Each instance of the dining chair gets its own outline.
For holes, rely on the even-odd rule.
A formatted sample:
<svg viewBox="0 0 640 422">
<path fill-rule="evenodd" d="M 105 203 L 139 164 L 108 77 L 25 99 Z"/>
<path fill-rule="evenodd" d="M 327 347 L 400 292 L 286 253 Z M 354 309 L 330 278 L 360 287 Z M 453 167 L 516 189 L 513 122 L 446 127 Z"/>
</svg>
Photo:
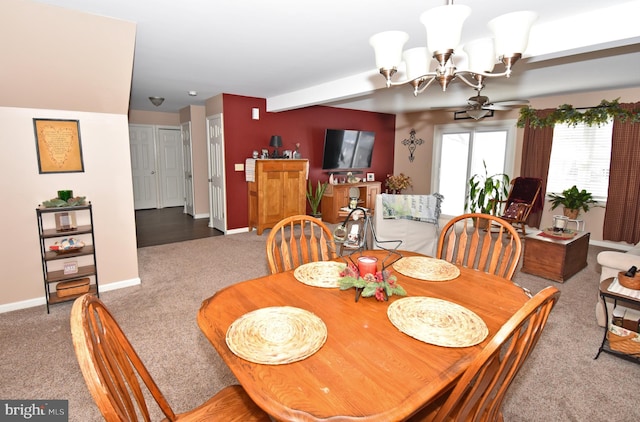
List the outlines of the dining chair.
<svg viewBox="0 0 640 422">
<path fill-rule="evenodd" d="M 427 421 L 432 422 L 451 421 L 484 422 L 503 421 L 501 406 L 509 386 L 537 343 L 548 319 L 549 314 L 560 296 L 559 290 L 554 287 L 547 287 L 526 302 L 499 330 L 471 363 L 448 395 L 444 396 L 433 405 L 423 409 L 412 417 L 410 421 Z"/>
<path fill-rule="evenodd" d="M 281 220 L 272 228 L 267 238 L 266 245 L 267 257 L 271 273 L 274 274 L 296 268 L 301 265 L 310 262 L 331 260 L 337 257 L 336 249 L 332 232 L 320 219 L 307 215 L 294 215 Z"/>
<path fill-rule="evenodd" d="M 270 417 L 252 401 L 241 386 L 235 385 L 224 388 L 202 405 L 185 413 L 176 415 L 116 321 L 100 299 L 91 294 L 86 294 L 76 299 L 71 310 L 71 331 L 75 352 L 84 378 L 93 398 L 106 421 L 111 422 L 149 421 L 151 412 L 146 399 L 152 397 L 168 421 L 197 421 L 210 420 L 233 421 L 270 421 Z"/>
<path fill-rule="evenodd" d="M 442 229 L 438 241 L 436 257 L 458 265 L 478 270 L 511 280 L 520 259 L 522 244 L 517 232 L 510 223 L 498 217 L 489 214 L 471 213 L 454 217 Z"/>
</svg>

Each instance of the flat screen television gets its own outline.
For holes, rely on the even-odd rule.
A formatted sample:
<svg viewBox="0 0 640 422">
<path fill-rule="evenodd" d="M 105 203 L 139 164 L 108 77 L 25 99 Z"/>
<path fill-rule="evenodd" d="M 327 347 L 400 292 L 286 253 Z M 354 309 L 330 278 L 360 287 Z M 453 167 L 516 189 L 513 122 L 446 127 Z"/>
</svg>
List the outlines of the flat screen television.
<svg viewBox="0 0 640 422">
<path fill-rule="evenodd" d="M 371 167 L 371 163 L 375 137 L 375 133 L 370 131 L 326 129 L 325 134 L 322 169 L 329 170 L 364 169 Z"/>
</svg>

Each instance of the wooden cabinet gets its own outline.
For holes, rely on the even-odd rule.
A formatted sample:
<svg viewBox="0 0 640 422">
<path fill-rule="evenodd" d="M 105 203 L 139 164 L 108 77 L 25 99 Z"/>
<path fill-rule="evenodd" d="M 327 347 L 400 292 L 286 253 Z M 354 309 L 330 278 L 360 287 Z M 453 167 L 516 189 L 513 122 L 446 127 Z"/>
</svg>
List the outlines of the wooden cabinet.
<svg viewBox="0 0 640 422">
<path fill-rule="evenodd" d="M 62 302 L 74 300 L 86 292 L 90 292 L 99 295 L 98 288 L 98 281 L 93 224 L 92 206 L 89 204 L 84 206 L 41 208 L 36 209 L 40 242 L 40 247 L 47 312 L 49 314 L 49 305 Z M 61 253 L 50 250 L 50 246 L 66 238 L 73 238 L 81 241 L 86 245 L 76 250 Z M 86 224 L 74 224 L 77 218 L 81 221 L 86 219 Z M 65 222 L 60 230 L 57 226 L 61 221 Z M 87 287 L 83 286 L 85 278 L 89 283 Z"/>
<path fill-rule="evenodd" d="M 534 234 L 530 234 L 525 237 L 524 247 L 522 272 L 532 274 L 562 283 L 587 266 L 587 256 L 590 236 L 590 232 L 579 232 L 574 238 L 568 239 L 559 239 L 549 237 L 539 234 L 544 232 Z"/>
<path fill-rule="evenodd" d="M 255 161 L 254 181 L 248 182 L 248 210 L 249 230 L 257 228 L 257 234 L 261 235 L 264 229 L 272 227 L 283 218 L 294 215 L 306 214 L 306 185 L 308 160 L 280 159 L 260 159 Z"/>
<path fill-rule="evenodd" d="M 337 223 L 343 220 L 339 215 L 340 208 L 349 207 L 350 193 L 351 189 L 358 189 L 358 206 L 366 208 L 374 212 L 376 196 L 381 192 L 381 182 L 361 182 L 359 183 L 349 183 L 328 185 L 321 202 L 321 206 L 322 220 L 329 223 Z"/>
</svg>

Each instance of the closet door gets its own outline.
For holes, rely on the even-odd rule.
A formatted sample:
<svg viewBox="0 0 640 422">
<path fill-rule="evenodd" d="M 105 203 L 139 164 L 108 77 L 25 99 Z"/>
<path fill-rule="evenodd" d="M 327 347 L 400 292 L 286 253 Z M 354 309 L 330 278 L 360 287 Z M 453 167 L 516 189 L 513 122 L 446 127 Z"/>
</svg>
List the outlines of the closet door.
<svg viewBox="0 0 640 422">
<path fill-rule="evenodd" d="M 156 175 L 156 167 L 154 133 L 154 128 L 151 126 L 144 126 L 130 125 L 129 130 L 133 188 L 134 196 L 134 206 L 135 210 L 142 209 L 157 208 L 158 198 Z"/>
<path fill-rule="evenodd" d="M 210 218 L 209 223 L 209 227 L 215 228 L 226 234 L 226 220 L 225 211 L 226 207 L 224 170 L 225 172 L 224 149 L 223 123 L 222 114 L 218 114 L 207 119 L 208 127 L 208 150 L 209 188 L 210 210 L 209 214 Z"/>
<path fill-rule="evenodd" d="M 194 216 L 194 200 L 193 181 L 192 158 L 191 127 L 191 122 L 186 122 L 181 125 L 182 143 L 183 147 L 184 181 L 185 207 L 185 213 Z"/>
<path fill-rule="evenodd" d="M 179 129 L 158 128 L 159 176 L 159 185 L 161 196 L 161 207 L 169 207 L 184 206 L 185 202 L 184 189 L 184 181 L 181 133 Z"/>
</svg>

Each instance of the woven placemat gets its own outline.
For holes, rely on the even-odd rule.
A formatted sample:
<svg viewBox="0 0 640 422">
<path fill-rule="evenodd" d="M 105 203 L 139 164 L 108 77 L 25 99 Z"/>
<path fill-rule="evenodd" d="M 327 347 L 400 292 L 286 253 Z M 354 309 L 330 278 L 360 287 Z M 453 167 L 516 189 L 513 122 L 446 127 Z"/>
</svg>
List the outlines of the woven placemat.
<svg viewBox="0 0 640 422">
<path fill-rule="evenodd" d="M 457 278 L 460 274 L 460 270 L 454 265 L 444 260 L 434 258 L 417 256 L 404 257 L 393 264 L 393 268 L 400 273 L 406 276 L 422 280 L 431 281 L 447 281 Z"/>
<path fill-rule="evenodd" d="M 301 265 L 294 270 L 294 276 L 299 281 L 310 286 L 329 288 L 339 288 L 340 273 L 346 268 L 346 264 L 333 261 L 319 261 Z"/>
<path fill-rule="evenodd" d="M 295 362 L 307 358 L 320 349 L 327 339 L 327 328 L 323 321 L 313 313 L 299 308 L 284 306 L 263 308 L 247 313 L 233 322 L 227 331 L 226 342 L 231 351 L 239 357 L 254 363 L 275 365 Z"/>
<path fill-rule="evenodd" d="M 407 297 L 395 301 L 388 307 L 387 314 L 392 324 L 402 332 L 414 338 L 427 343 L 447 347 L 467 347 L 475 345 L 483 341 L 488 336 L 488 328 L 482 319 L 476 314 L 468 309 L 457 304 L 440 299 L 427 297 Z"/>
</svg>

